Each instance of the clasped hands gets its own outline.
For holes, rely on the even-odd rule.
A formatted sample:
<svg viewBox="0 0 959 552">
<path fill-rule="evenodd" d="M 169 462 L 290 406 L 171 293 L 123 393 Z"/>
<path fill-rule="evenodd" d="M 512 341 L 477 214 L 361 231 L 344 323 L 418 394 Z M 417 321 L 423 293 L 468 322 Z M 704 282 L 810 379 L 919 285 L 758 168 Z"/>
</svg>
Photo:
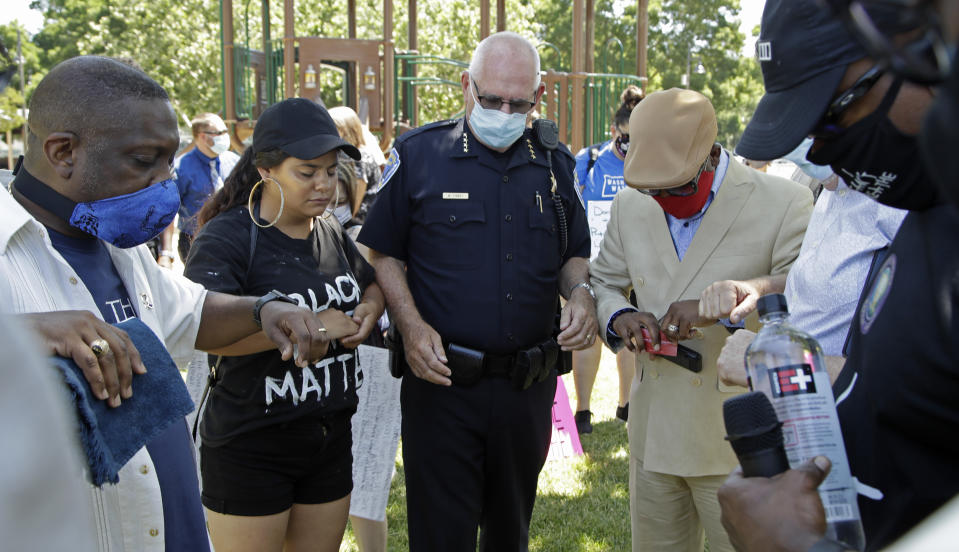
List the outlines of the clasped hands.
<svg viewBox="0 0 959 552">
<path fill-rule="evenodd" d="M 652 313 L 633 311 L 624 313 L 614 319 L 613 330 L 622 338 L 625 345 L 631 352 L 639 352 L 645 350 L 642 333 L 643 327 L 648 331 L 653 350 L 658 352 L 660 348 L 660 331 L 672 342 L 677 342 L 701 336 L 699 328 L 711 325 L 716 322 L 716 318 L 709 318 L 700 315 L 700 300 L 685 300 L 675 302 L 671 304 L 662 318 L 658 319 Z"/>
</svg>

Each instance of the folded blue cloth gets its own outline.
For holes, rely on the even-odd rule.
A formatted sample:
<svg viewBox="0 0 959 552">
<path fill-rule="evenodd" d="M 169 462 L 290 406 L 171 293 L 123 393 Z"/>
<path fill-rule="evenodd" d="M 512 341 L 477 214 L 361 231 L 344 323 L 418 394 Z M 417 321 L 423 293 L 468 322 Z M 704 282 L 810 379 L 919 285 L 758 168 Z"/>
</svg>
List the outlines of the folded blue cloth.
<svg viewBox="0 0 959 552">
<path fill-rule="evenodd" d="M 111 408 L 93 395 L 82 371 L 71 359 L 52 357 L 54 364 L 62 373 L 77 409 L 80 439 L 88 460 L 93 483 L 98 486 L 106 482 L 117 483 L 119 471 L 136 452 L 176 421 L 181 421 L 194 407 L 181 375 L 164 345 L 140 319 L 134 318 L 115 325 L 128 333 L 148 371 L 142 375 L 134 375 L 132 382 L 133 396 L 116 408 Z"/>
</svg>

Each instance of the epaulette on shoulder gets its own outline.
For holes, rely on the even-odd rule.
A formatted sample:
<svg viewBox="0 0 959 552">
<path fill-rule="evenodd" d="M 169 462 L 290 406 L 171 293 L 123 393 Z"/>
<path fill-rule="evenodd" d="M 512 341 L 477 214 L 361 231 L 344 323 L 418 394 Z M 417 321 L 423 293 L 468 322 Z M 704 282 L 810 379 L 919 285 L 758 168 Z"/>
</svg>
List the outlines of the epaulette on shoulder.
<svg viewBox="0 0 959 552">
<path fill-rule="evenodd" d="M 398 138 L 396 142 L 402 142 L 416 137 L 429 131 L 447 129 L 456 125 L 459 121 L 459 119 L 448 119 L 426 124 L 408 131 Z"/>
</svg>

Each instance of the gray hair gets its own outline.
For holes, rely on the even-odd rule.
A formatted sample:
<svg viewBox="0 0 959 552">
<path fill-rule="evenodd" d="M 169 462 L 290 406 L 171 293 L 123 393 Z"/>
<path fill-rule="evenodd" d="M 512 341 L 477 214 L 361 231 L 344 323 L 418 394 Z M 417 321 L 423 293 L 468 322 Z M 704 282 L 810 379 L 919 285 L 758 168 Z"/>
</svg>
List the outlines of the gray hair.
<svg viewBox="0 0 959 552">
<path fill-rule="evenodd" d="M 471 77 L 481 74 L 480 68 L 484 66 L 486 59 L 491 52 L 501 52 L 512 55 L 524 51 L 534 62 L 535 86 L 539 86 L 541 80 L 540 71 L 540 57 L 534 45 L 526 38 L 514 32 L 504 31 L 490 35 L 479 43 L 473 52 L 468 70 Z"/>
</svg>

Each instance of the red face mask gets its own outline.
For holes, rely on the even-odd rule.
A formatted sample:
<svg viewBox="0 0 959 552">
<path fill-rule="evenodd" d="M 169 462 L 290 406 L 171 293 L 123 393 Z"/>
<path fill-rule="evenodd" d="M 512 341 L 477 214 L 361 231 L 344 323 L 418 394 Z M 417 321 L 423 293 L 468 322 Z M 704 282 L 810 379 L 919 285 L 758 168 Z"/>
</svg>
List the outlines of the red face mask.
<svg viewBox="0 0 959 552">
<path fill-rule="evenodd" d="M 701 172 L 697 184 L 697 192 L 689 196 L 657 195 L 652 197 L 662 208 L 667 213 L 678 219 L 684 219 L 693 216 L 701 210 L 707 201 L 711 188 L 715 174 L 715 170 Z"/>
</svg>

